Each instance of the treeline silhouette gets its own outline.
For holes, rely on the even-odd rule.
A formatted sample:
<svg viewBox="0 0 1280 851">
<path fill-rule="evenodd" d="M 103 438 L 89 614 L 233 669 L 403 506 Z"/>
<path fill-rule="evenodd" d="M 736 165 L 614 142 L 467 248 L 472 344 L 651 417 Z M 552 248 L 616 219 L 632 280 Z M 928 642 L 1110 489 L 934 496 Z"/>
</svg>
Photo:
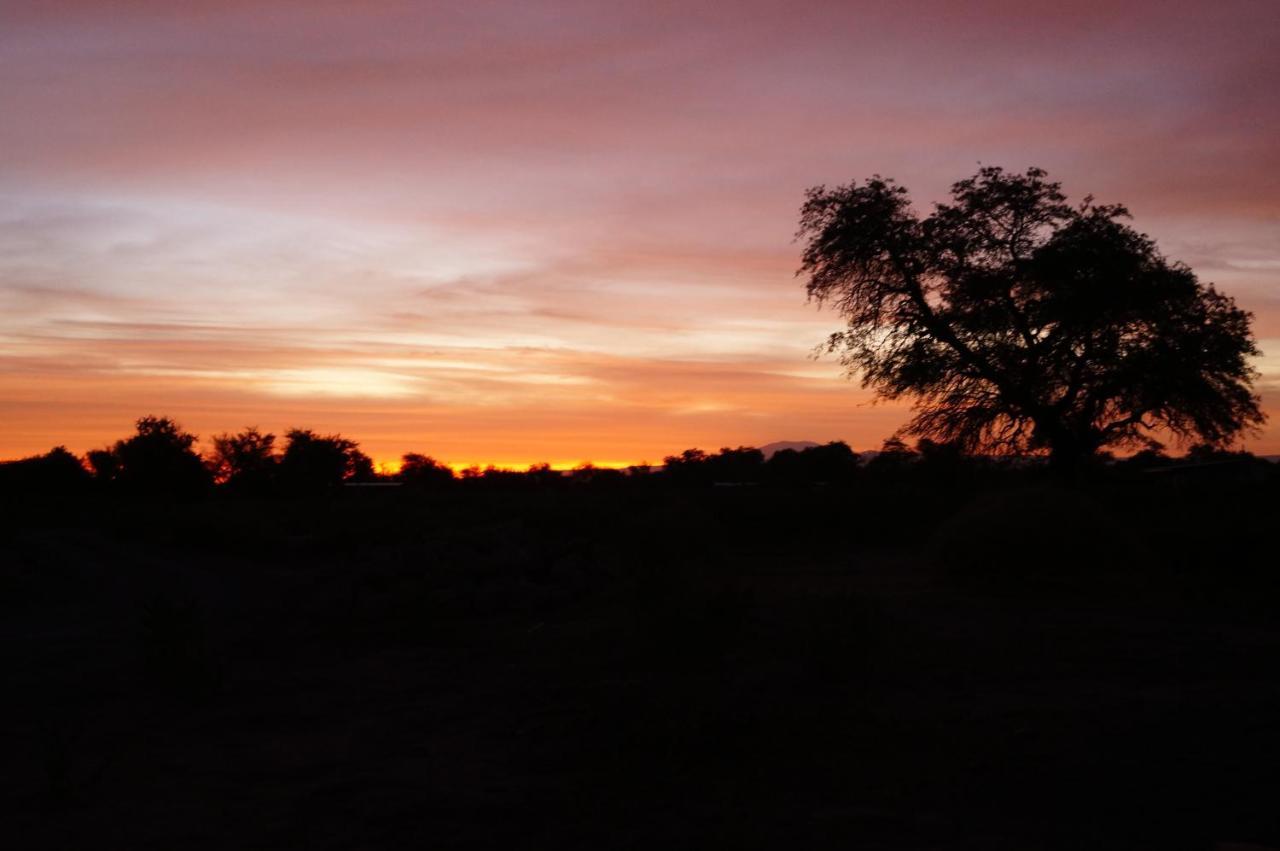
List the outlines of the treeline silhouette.
<svg viewBox="0 0 1280 851">
<path fill-rule="evenodd" d="M 980 456 L 965 454 L 957 445 L 921 438 L 913 447 L 894 437 L 885 441 L 879 450 L 859 453 L 840 440 L 798 449 L 785 447 L 767 456 L 758 448 L 741 446 L 710 453 L 694 448 L 664 458 L 661 466 L 638 465 L 622 469 L 599 468 L 587 463 L 572 470 L 555 470 L 543 462 L 521 470 L 474 466 L 458 472 L 427 454 L 406 453 L 397 472 L 380 474 L 356 441 L 338 434 L 322 435 L 308 429 L 291 429 L 280 439 L 255 427 L 214 436 L 207 454 L 196 451 L 198 438 L 169 417 L 145 416 L 136 421 L 135 434 L 79 457 L 61 445 L 42 455 L 0 463 L 0 489 L 12 499 L 103 493 L 127 497 L 194 499 L 217 493 L 235 496 L 295 496 L 331 492 L 343 486 L 399 485 L 413 491 L 479 485 L 527 488 L 580 485 L 703 487 L 728 486 L 847 486 L 862 481 L 893 479 L 925 484 L 1045 475 L 1044 459 L 1033 456 Z M 1096 475 L 1127 476 L 1157 473 L 1179 476 L 1257 481 L 1280 477 L 1280 466 L 1246 452 L 1196 445 L 1178 458 L 1150 448 L 1121 460 L 1104 454 L 1096 458 L 1093 470 Z"/>
</svg>

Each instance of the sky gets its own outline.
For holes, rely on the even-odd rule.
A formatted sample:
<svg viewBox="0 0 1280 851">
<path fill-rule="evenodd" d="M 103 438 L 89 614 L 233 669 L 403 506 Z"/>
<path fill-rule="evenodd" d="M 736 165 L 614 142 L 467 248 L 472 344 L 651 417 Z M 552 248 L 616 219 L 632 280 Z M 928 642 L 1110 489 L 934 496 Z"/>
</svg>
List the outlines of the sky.
<svg viewBox="0 0 1280 851">
<path fill-rule="evenodd" d="M 203 438 L 251 425 L 278 432 L 294 426 L 349 435 L 379 462 L 420 451 L 457 465 L 653 461 L 683 449 L 842 438 L 858 449 L 874 448 L 908 417 L 902 406 L 880 404 L 813 348 L 842 323 L 806 301 L 794 234 L 805 187 L 883 174 L 906 185 L 922 211 L 981 164 L 1046 168 L 1071 197 L 1127 204 L 1139 229 L 1256 314 L 1261 392 L 1273 423 L 1246 446 L 1280 454 L 1280 17 L 1274 0 L 1079 2 L 541 2 L 440 2 L 0 0 L 0 457 L 23 457 L 61 443 L 80 453 L 127 434 L 141 414 L 170 415 Z"/>
</svg>

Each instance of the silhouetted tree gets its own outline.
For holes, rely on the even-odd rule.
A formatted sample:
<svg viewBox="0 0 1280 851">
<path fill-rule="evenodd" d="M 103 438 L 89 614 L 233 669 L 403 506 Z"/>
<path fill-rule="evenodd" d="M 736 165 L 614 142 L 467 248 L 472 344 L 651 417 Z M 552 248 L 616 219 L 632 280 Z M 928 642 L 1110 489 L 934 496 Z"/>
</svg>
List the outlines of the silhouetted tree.
<svg viewBox="0 0 1280 851">
<path fill-rule="evenodd" d="M 764 458 L 761 450 L 750 447 L 739 447 L 735 449 L 725 447 L 712 456 L 698 449 L 689 449 L 676 456 L 668 456 L 664 459 L 665 473 L 669 481 L 686 485 L 695 484 L 760 482 L 763 478 Z"/>
<path fill-rule="evenodd" d="M 892 437 L 885 440 L 877 454 L 868 461 L 867 466 L 868 470 L 879 472 L 886 472 L 899 471 L 919 460 L 921 454 L 907 446 L 899 437 Z"/>
<path fill-rule="evenodd" d="M 1173 461 L 1164 453 L 1162 448 L 1153 446 L 1146 448 L 1135 453 L 1131 456 L 1116 463 L 1121 469 L 1142 470 L 1169 466 Z"/>
<path fill-rule="evenodd" d="M 1198 463 L 1225 461 L 1249 461 L 1256 460 L 1256 456 L 1245 450 L 1229 450 L 1224 447 L 1206 443 L 1198 443 L 1188 448 L 1185 457 L 1187 461 Z"/>
<path fill-rule="evenodd" d="M 198 495 L 211 485 L 211 476 L 200 457 L 193 448 L 198 437 L 184 431 L 178 423 L 167 417 L 145 416 L 136 421 L 136 434 L 130 438 L 117 441 L 110 449 L 90 451 L 88 460 L 96 475 L 105 481 L 115 483 L 134 494 L 154 497 Z"/>
<path fill-rule="evenodd" d="M 798 237 L 807 240 L 801 265 L 810 298 L 833 305 L 849 324 L 826 345 L 884 399 L 914 398 L 916 414 L 901 432 L 954 443 L 967 451 L 1047 450 L 1054 464 L 1067 469 L 1104 447 L 1142 446 L 1158 431 L 1219 445 L 1264 422 L 1248 358 L 1259 354 L 1251 335 L 1251 316 L 1184 266 L 1164 259 L 1151 239 L 1121 222 L 1129 215 L 1122 206 L 1095 205 L 1090 197 L 1074 208 L 1039 168 L 1017 176 L 989 166 L 951 187 L 952 200 L 922 218 L 911 209 L 905 188 L 877 176 L 861 184 L 811 188 L 802 210 Z"/>
<path fill-rule="evenodd" d="M 544 463 L 533 464 L 529 466 L 524 475 L 530 482 L 541 486 L 558 484 L 562 482 L 564 477 L 557 471 L 553 469 L 549 463 L 543 462 Z"/>
<path fill-rule="evenodd" d="M 717 453 L 705 459 L 712 482 L 735 483 L 756 482 L 760 481 L 764 460 L 763 453 L 757 448 L 741 446 L 735 449 L 724 447 Z"/>
<path fill-rule="evenodd" d="M 624 486 L 627 482 L 627 474 L 620 469 L 596 467 L 589 464 L 576 468 L 571 475 L 571 482 L 586 483 L 598 488 Z"/>
<path fill-rule="evenodd" d="M 372 464 L 367 457 L 359 451 L 357 443 L 338 435 L 321 436 L 308 429 L 293 429 L 285 434 L 288 442 L 279 462 L 279 475 L 285 486 L 294 491 L 315 491 L 339 485 L 345 480 L 373 476 Z"/>
<path fill-rule="evenodd" d="M 570 471 L 568 477 L 569 481 L 580 484 L 589 483 L 594 480 L 597 475 L 600 471 L 595 465 L 590 462 L 583 462 Z"/>
<path fill-rule="evenodd" d="M 352 449 L 348 453 L 348 465 L 345 480 L 355 482 L 369 482 L 377 480 L 378 476 L 372 459 L 353 445 Z"/>
<path fill-rule="evenodd" d="M 436 487 L 454 482 L 455 477 L 452 469 L 428 456 L 416 453 L 409 453 L 402 456 L 402 464 L 397 477 L 407 485 L 424 488 Z"/>
<path fill-rule="evenodd" d="M 772 483 L 783 484 L 798 484 L 808 481 L 807 471 L 798 450 L 790 448 L 775 451 L 765 463 L 765 478 Z"/>
<path fill-rule="evenodd" d="M 503 489 L 528 487 L 536 483 L 537 479 L 526 472 L 489 465 L 483 468 L 473 465 L 461 471 L 460 476 L 461 480 L 473 486 L 478 485 L 488 488 L 499 488 Z"/>
<path fill-rule="evenodd" d="M 109 483 L 114 482 L 119 478 L 120 465 L 119 459 L 111 448 L 89 450 L 85 456 L 86 462 L 95 480 L 101 483 Z"/>
<path fill-rule="evenodd" d="M 921 438 L 916 443 L 915 449 L 925 466 L 940 468 L 945 467 L 955 467 L 962 463 L 966 457 L 961 447 L 956 442 L 942 442 L 933 440 L 929 438 Z"/>
<path fill-rule="evenodd" d="M 965 475 L 977 469 L 978 460 L 964 452 L 957 443 L 935 441 L 928 438 L 921 438 L 916 443 L 915 449 L 918 456 L 918 462 L 915 468 L 919 475 L 923 476 L 931 486 L 942 485 L 953 485 L 959 483 Z"/>
<path fill-rule="evenodd" d="M 629 466 L 625 469 L 626 476 L 633 484 L 641 482 L 648 483 L 655 481 L 659 478 L 655 474 L 655 468 L 646 461 L 642 461 L 640 464 Z"/>
<path fill-rule="evenodd" d="M 805 470 L 806 477 L 812 482 L 840 482 L 847 481 L 855 475 L 859 465 L 859 457 L 844 441 L 833 441 L 826 444 L 806 448 L 800 452 L 800 461 Z"/>
<path fill-rule="evenodd" d="M 256 427 L 249 427 L 237 434 L 221 434 L 213 437 L 209 466 L 216 480 L 240 492 L 260 492 L 269 487 L 273 480 L 278 460 L 274 452 L 275 435 L 268 433 L 260 433 Z"/>
<path fill-rule="evenodd" d="M 670 481 L 680 484 L 703 484 L 710 480 L 706 466 L 707 455 L 704 451 L 695 448 L 685 450 L 679 455 L 668 456 L 664 458 L 665 474 Z"/>
<path fill-rule="evenodd" d="M 565 476 L 561 476 L 561 480 L 578 485 L 591 485 L 595 487 L 615 487 L 624 484 L 627 476 L 619 469 L 597 467 L 592 462 L 585 462 L 578 465 Z"/>
<path fill-rule="evenodd" d="M 848 481 L 856 474 L 859 458 L 845 442 L 834 441 L 824 445 L 809 447 L 799 450 L 789 448 L 776 451 L 764 465 L 764 476 L 768 481 L 781 484 L 820 483 L 835 483 Z"/>
<path fill-rule="evenodd" d="M 34 497 L 43 498 L 69 495 L 77 495 L 83 493 L 90 480 L 90 474 L 78 458 L 61 445 L 44 454 L 11 461 L 0 462 L 0 493 L 11 500 L 25 500 Z"/>
</svg>

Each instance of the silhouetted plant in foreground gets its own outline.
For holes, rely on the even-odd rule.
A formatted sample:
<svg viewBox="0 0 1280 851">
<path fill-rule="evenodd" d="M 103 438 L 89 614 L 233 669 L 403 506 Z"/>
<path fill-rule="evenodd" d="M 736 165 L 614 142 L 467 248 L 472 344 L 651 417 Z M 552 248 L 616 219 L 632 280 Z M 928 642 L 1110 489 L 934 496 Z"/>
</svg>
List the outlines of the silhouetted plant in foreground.
<svg viewBox="0 0 1280 851">
<path fill-rule="evenodd" d="M 956 444 L 968 452 L 1048 451 L 1055 466 L 1070 469 L 1103 448 L 1146 446 L 1159 431 L 1220 446 L 1264 421 L 1248 359 L 1259 354 L 1251 335 L 1251 316 L 1184 265 L 1164 259 L 1151 239 L 1122 223 L 1129 213 L 1122 206 L 1094 204 L 1088 196 L 1077 208 L 1067 205 L 1059 186 L 1037 168 L 1017 176 L 989 166 L 952 186 L 952 200 L 922 218 L 912 210 L 905 188 L 877 176 L 863 183 L 809 189 L 797 234 L 806 240 L 801 267 L 811 299 L 833 306 L 849 324 L 825 346 L 884 399 L 913 398 L 916 414 L 902 432 Z"/>
</svg>

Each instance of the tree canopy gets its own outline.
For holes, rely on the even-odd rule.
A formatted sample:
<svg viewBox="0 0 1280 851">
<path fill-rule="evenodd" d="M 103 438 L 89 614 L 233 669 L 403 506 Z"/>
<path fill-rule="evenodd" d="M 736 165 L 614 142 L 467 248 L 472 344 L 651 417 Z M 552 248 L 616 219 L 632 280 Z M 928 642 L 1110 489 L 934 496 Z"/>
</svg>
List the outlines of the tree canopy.
<svg viewBox="0 0 1280 851">
<path fill-rule="evenodd" d="M 950 200 L 923 217 L 914 211 L 905 188 L 881 176 L 832 188 L 817 186 L 807 191 L 797 238 L 805 241 L 801 268 L 810 298 L 839 312 L 848 325 L 824 346 L 883 399 L 912 399 L 915 415 L 899 432 L 957 445 L 968 451 L 1007 452 L 1048 451 L 1055 462 L 1068 467 L 1104 448 L 1155 446 L 1159 435 L 1221 446 L 1264 422 L 1249 359 L 1258 354 L 1251 332 L 1251 316 L 1183 264 L 1163 258 L 1152 239 L 1125 224 L 1130 215 L 1123 206 L 1096 204 L 1090 196 L 1074 207 L 1041 168 L 1015 174 L 984 166 L 976 175 L 953 184 Z"/>
<path fill-rule="evenodd" d="M 338 435 L 320 435 L 309 429 L 291 429 L 286 434 L 287 444 L 279 462 L 279 474 L 286 487 L 293 490 L 306 491 L 338 486 L 345 481 L 367 481 L 375 477 L 371 459 L 359 450 L 358 443 Z"/>
<path fill-rule="evenodd" d="M 99 479 L 116 483 L 126 490 L 143 494 L 194 495 L 203 492 L 211 483 L 211 477 L 202 460 L 194 448 L 198 437 L 183 430 L 182 426 L 168 417 L 144 416 L 135 421 L 136 433 L 129 438 L 116 441 L 112 447 L 89 452 L 86 458 Z"/>
<path fill-rule="evenodd" d="M 272 482 L 278 461 L 274 451 L 275 435 L 271 433 L 262 433 L 255 427 L 249 427 L 238 434 L 222 433 L 213 437 L 209 466 L 217 482 L 228 485 L 237 490 L 260 491 L 267 489 Z"/>
</svg>

